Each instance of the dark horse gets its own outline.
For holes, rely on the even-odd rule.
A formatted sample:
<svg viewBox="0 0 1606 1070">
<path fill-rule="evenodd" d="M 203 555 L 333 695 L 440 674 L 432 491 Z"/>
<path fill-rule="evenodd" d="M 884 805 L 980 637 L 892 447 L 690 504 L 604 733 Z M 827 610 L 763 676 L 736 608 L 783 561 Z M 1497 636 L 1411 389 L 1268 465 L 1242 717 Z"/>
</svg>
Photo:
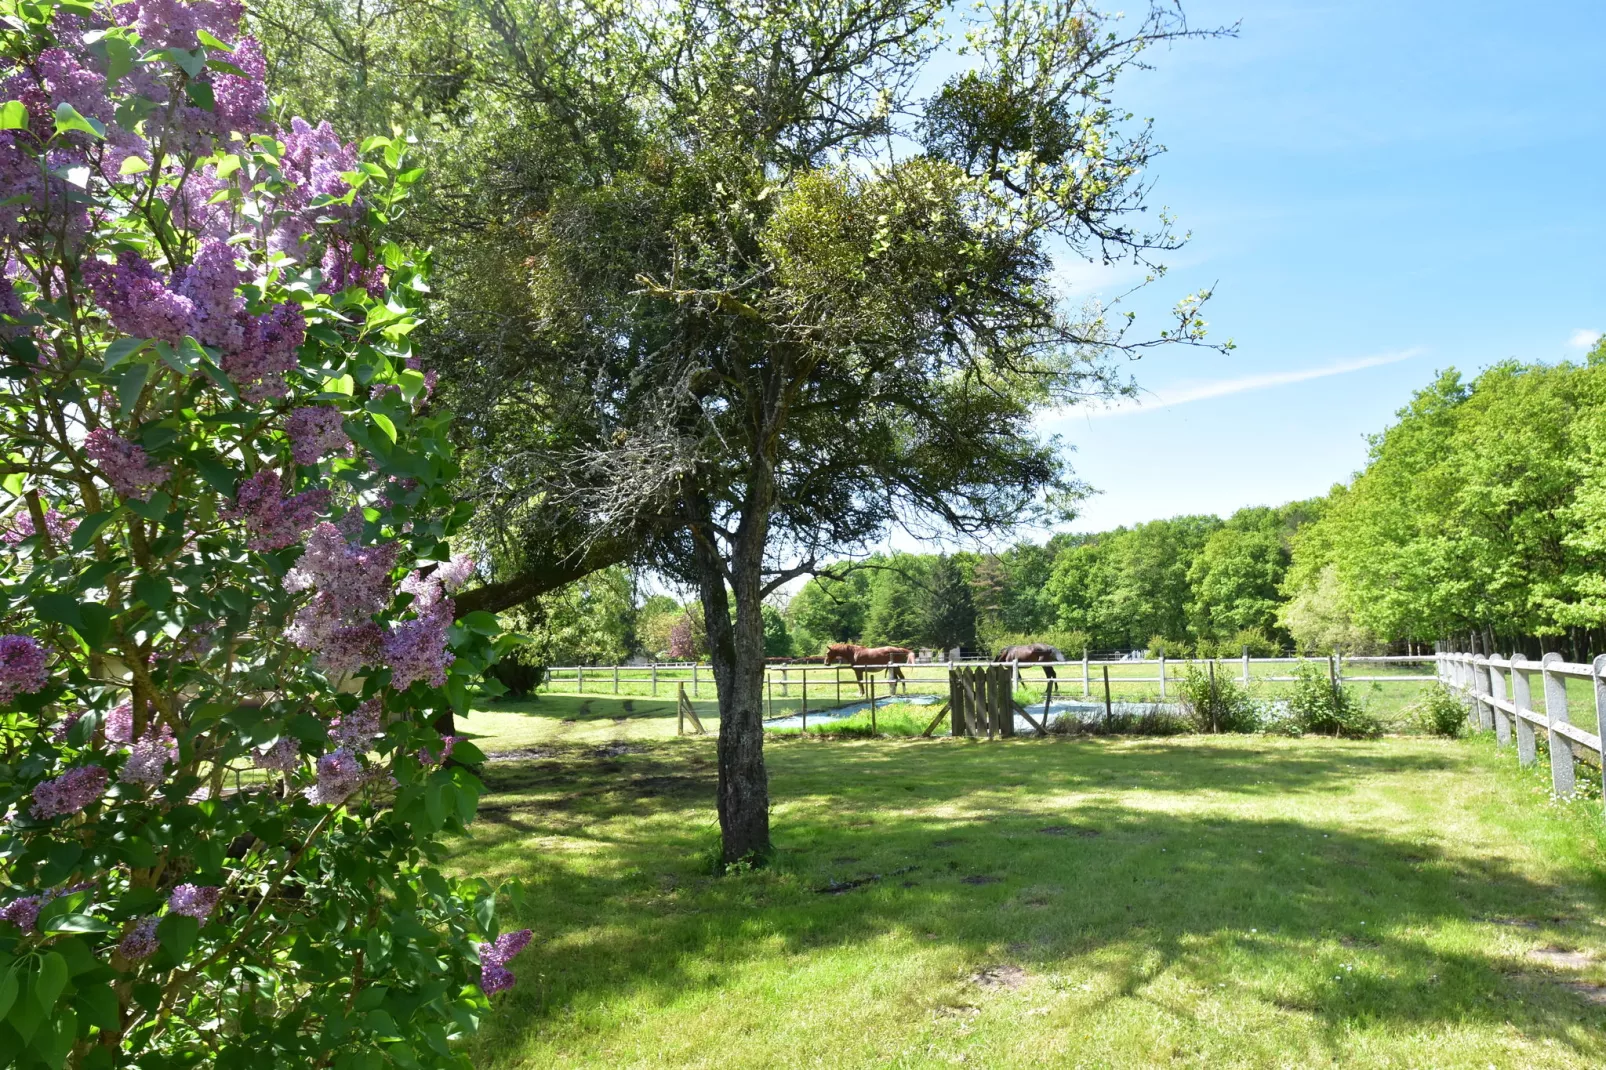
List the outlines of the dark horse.
<svg viewBox="0 0 1606 1070">
<path fill-rule="evenodd" d="M 847 643 L 837 643 L 828 646 L 824 661 L 826 665 L 841 663 L 852 666 L 861 694 L 865 692 L 864 677 L 866 672 L 879 671 L 879 667 L 887 667 L 891 691 L 895 693 L 899 681 L 903 681 L 907 693 L 907 684 L 898 665 L 914 663 L 914 652 L 906 648 L 889 646 L 871 648 Z"/>
<path fill-rule="evenodd" d="M 1043 664 L 1046 678 L 1050 680 L 1057 679 L 1055 671 L 1048 663 L 1067 661 L 1060 650 L 1047 644 L 1034 643 L 1007 647 L 993 660 L 1000 662 L 1015 662 L 1019 664 Z"/>
</svg>

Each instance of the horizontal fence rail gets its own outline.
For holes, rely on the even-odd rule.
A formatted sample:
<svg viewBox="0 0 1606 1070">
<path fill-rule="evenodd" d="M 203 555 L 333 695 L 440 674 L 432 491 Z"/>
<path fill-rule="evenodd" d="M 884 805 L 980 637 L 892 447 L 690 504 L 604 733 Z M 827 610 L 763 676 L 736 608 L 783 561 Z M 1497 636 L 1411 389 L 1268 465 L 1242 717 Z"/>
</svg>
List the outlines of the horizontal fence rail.
<svg viewBox="0 0 1606 1070">
<path fill-rule="evenodd" d="M 1572 795 L 1577 789 L 1577 762 L 1581 759 L 1597 766 L 1606 798 L 1606 754 L 1602 748 L 1602 737 L 1573 724 L 1566 681 L 1571 678 L 1590 681 L 1596 726 L 1606 725 L 1606 654 L 1588 664 L 1568 662 L 1552 651 L 1535 663 L 1519 653 L 1508 657 L 1452 653 L 1438 655 L 1439 678 L 1469 705 L 1469 722 L 1482 731 L 1494 730 L 1499 747 L 1509 746 L 1515 741 L 1519 762 L 1525 766 L 1536 763 L 1538 733 L 1543 733 L 1549 754 L 1553 792 L 1559 796 Z M 1539 677 L 1539 709 L 1534 708 L 1534 676 Z"/>
</svg>

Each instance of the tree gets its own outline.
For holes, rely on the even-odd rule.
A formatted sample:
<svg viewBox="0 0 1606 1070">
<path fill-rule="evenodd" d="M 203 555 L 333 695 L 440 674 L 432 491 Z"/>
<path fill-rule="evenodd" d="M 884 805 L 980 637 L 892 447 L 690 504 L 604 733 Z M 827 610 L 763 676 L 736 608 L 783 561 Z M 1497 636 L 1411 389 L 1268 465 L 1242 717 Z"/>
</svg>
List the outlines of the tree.
<svg viewBox="0 0 1606 1070">
<path fill-rule="evenodd" d="M 1191 630 L 1200 639 L 1225 640 L 1244 630 L 1269 634 L 1277 627 L 1277 612 L 1281 601 L 1279 587 L 1287 567 L 1288 551 L 1277 533 L 1228 526 L 1211 533 L 1190 566 L 1187 579 L 1191 590 L 1188 611 Z"/>
<path fill-rule="evenodd" d="M 971 590 L 955 559 L 945 555 L 937 558 L 931 569 L 927 583 L 921 639 L 943 651 L 958 647 L 971 648 L 976 647 L 976 609 L 971 596 Z"/>
<path fill-rule="evenodd" d="M 1164 336 L 1138 342 L 1099 308 L 1076 313 L 1049 280 L 1055 251 L 1144 262 L 1177 244 L 1167 228 L 1138 228 L 1147 188 L 1141 177 L 1159 151 L 1148 130 L 1108 104 L 1111 85 L 1155 44 L 1192 35 L 1172 5 L 1157 5 L 1127 30 L 1079 0 L 985 6 L 969 29 L 970 66 L 922 101 L 916 88 L 941 43 L 942 0 L 854 0 L 822 7 L 793 0 L 523 5 L 509 0 L 486 8 L 499 43 L 497 119 L 460 160 L 463 196 L 443 203 L 447 312 L 435 342 L 460 360 L 448 378 L 493 521 L 570 507 L 596 532 L 637 531 L 653 565 L 700 591 L 721 707 L 719 813 L 726 860 L 769 853 L 768 790 L 762 755 L 762 605 L 771 593 L 837 554 L 877 542 L 891 523 L 991 532 L 1079 491 L 1055 446 L 1031 430 L 1037 408 L 1126 388 L 1112 355 L 1202 337 L 1198 295 L 1183 301 Z"/>
<path fill-rule="evenodd" d="M 448 424 L 410 347 L 428 259 L 394 242 L 385 227 L 406 213 L 413 172 L 398 141 L 344 142 L 326 125 L 270 123 L 260 53 L 227 6 L 133 3 L 115 6 L 6 3 L 0 43 L 0 340 L 7 361 L 0 410 L 5 459 L 0 514 L 0 795 L 8 818 L 0 832 L 0 1066 L 241 1066 L 468 1065 L 449 1040 L 473 1028 L 530 932 L 496 934 L 493 889 L 440 871 L 441 835 L 461 832 L 480 794 L 474 746 L 435 732 L 437 714 L 460 708 L 497 651 L 495 618 L 458 613 L 451 595 L 476 569 L 450 549 L 466 517 L 455 501 Z"/>
<path fill-rule="evenodd" d="M 871 574 L 867 611 L 862 639 L 865 645 L 882 646 L 886 645 L 907 646 L 919 645 L 925 635 L 928 569 L 927 561 L 915 555 L 897 554 L 886 559 L 886 563 Z"/>
<path fill-rule="evenodd" d="M 779 658 L 790 657 L 794 653 L 792 640 L 785 618 L 779 609 L 766 602 L 763 608 L 763 650 L 765 658 Z"/>
</svg>

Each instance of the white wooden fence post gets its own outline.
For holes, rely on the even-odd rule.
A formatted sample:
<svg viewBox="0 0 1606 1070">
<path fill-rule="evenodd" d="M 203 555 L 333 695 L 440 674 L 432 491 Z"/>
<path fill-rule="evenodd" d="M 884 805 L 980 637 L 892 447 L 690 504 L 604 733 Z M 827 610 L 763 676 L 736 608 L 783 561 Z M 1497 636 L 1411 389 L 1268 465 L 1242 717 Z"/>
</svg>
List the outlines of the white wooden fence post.
<svg viewBox="0 0 1606 1070">
<path fill-rule="evenodd" d="M 1565 678 L 1548 667 L 1564 661 L 1558 652 L 1545 653 L 1540 662 L 1546 703 L 1546 717 L 1550 726 L 1569 723 Z M 1575 788 L 1575 759 L 1569 740 L 1550 729 L 1548 741 L 1554 793 L 1559 796 L 1571 795 Z"/>
<path fill-rule="evenodd" d="M 1480 730 L 1489 730 L 1493 728 L 1492 706 L 1485 700 L 1491 691 L 1488 657 L 1475 655 L 1472 664 L 1472 689 L 1477 708 L 1479 726 Z"/>
<path fill-rule="evenodd" d="M 1595 698 L 1596 716 L 1596 735 L 1599 742 L 1598 758 L 1601 764 L 1603 799 L 1606 799 L 1606 655 L 1598 655 L 1592 663 L 1592 680 Z"/>
<path fill-rule="evenodd" d="M 651 666 L 651 693 L 652 697 L 656 697 L 658 692 L 658 668 L 655 661 Z"/>
<path fill-rule="evenodd" d="M 692 694 L 695 699 L 698 695 L 698 665 L 695 661 L 692 666 Z"/>
<path fill-rule="evenodd" d="M 1536 759 L 1536 746 L 1533 724 L 1520 715 L 1526 711 L 1533 711 L 1527 658 L 1519 653 L 1511 656 L 1511 687 L 1514 704 L 1518 712 L 1515 726 L 1519 763 L 1524 766 L 1532 765 Z"/>
<path fill-rule="evenodd" d="M 1158 659 L 1159 667 L 1159 694 L 1161 701 L 1165 701 L 1167 694 L 1166 670 L 1167 666 L 1167 659 L 1163 649 L 1159 655 Z"/>
<path fill-rule="evenodd" d="M 617 696 L 620 692 L 620 674 L 619 667 L 616 663 L 613 667 L 613 691 Z"/>
<path fill-rule="evenodd" d="M 1498 746 L 1510 745 L 1511 739 L 1510 719 L 1505 711 L 1491 701 L 1491 712 L 1494 722 Z M 1491 655 L 1489 669 L 1491 686 L 1490 693 L 1493 700 L 1504 701 L 1509 698 L 1506 677 L 1494 663 L 1495 655 Z"/>
<path fill-rule="evenodd" d="M 1082 661 L 1083 674 L 1082 672 L 1083 691 L 1084 697 L 1090 697 L 1089 657 L 1087 649 L 1085 646 Z"/>
<path fill-rule="evenodd" d="M 1250 657 L 1249 648 L 1246 643 L 1242 648 L 1242 683 L 1245 688 L 1249 687 L 1251 682 L 1250 665 Z"/>
</svg>

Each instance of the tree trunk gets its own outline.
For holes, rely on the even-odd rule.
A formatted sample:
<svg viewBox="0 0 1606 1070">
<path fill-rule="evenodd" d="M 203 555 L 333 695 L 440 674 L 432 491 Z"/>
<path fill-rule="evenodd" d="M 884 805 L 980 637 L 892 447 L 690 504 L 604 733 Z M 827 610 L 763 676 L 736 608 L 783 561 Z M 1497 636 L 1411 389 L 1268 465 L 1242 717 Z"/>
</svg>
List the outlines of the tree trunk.
<svg viewBox="0 0 1606 1070">
<path fill-rule="evenodd" d="M 722 839 L 723 862 L 766 861 L 771 853 L 767 772 L 763 757 L 763 632 L 761 611 L 763 520 L 749 529 L 745 521 L 731 556 L 729 578 L 710 539 L 697 538 L 697 561 L 706 632 L 717 690 L 719 715 L 717 807 Z M 730 596 L 737 602 L 734 623 L 730 611 Z"/>
</svg>

